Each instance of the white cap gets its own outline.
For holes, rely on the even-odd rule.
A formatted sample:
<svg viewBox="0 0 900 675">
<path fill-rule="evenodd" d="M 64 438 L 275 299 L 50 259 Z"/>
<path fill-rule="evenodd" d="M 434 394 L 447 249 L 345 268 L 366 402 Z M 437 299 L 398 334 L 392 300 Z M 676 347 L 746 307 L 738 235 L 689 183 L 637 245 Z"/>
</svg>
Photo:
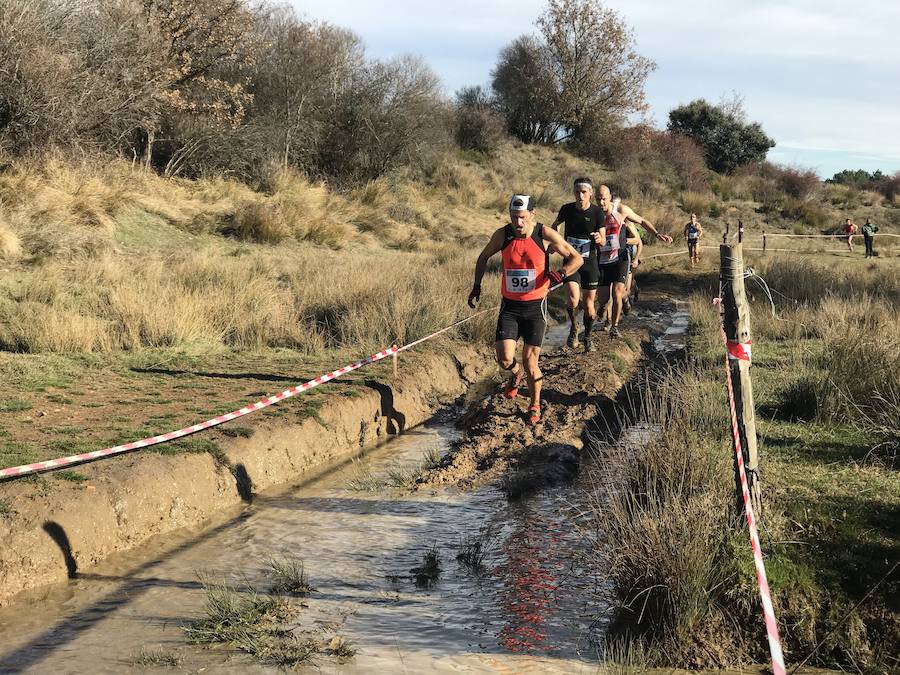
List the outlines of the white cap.
<svg viewBox="0 0 900 675">
<path fill-rule="evenodd" d="M 518 194 L 513 196 L 510 201 L 509 208 L 510 212 L 531 211 L 535 210 L 532 199 L 529 195 L 522 195 Z"/>
</svg>

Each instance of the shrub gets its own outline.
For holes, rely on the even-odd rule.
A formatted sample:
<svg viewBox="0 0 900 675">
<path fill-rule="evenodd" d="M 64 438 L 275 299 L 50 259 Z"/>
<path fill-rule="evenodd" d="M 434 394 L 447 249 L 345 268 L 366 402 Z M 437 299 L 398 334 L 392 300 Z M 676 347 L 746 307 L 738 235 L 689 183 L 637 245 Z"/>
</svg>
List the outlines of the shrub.
<svg viewBox="0 0 900 675">
<path fill-rule="evenodd" d="M 877 186 L 877 191 L 889 201 L 894 202 L 898 195 L 900 195 L 900 171 L 881 181 Z"/>
<path fill-rule="evenodd" d="M 801 200 L 791 197 L 786 197 L 782 202 L 780 210 L 784 218 L 791 220 L 797 220 L 804 225 L 817 230 L 824 228 L 831 220 L 829 213 L 818 203 Z"/>
<path fill-rule="evenodd" d="M 680 206 L 683 211 L 688 214 L 693 213 L 700 215 L 704 214 L 708 212 L 713 201 L 708 195 L 690 191 L 680 193 Z"/>
<path fill-rule="evenodd" d="M 819 177 L 813 170 L 796 167 L 785 167 L 775 166 L 774 169 L 775 178 L 780 188 L 786 193 L 794 198 L 803 200 L 809 198 L 821 184 Z"/>
<path fill-rule="evenodd" d="M 289 230 L 277 208 L 270 203 L 265 202 L 251 201 L 239 206 L 229 222 L 221 230 L 223 234 L 233 236 L 239 239 L 258 243 L 275 244 L 285 239 L 290 234 Z"/>
</svg>

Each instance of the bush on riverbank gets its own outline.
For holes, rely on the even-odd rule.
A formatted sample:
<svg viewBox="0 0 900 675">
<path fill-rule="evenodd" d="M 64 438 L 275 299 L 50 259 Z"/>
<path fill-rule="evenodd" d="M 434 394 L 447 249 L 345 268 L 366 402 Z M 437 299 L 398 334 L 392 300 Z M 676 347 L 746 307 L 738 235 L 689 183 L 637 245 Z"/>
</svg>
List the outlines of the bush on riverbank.
<svg viewBox="0 0 900 675">
<path fill-rule="evenodd" d="M 900 639 L 900 579 L 888 574 L 900 551 L 900 478 L 896 473 L 900 435 L 898 431 L 897 290 L 896 269 L 867 271 L 846 280 L 817 264 L 787 269 L 781 261 L 758 267 L 758 273 L 775 290 L 775 318 L 768 300 L 753 286 L 754 384 L 763 486 L 762 544 L 788 663 L 796 663 L 812 654 L 812 663 L 832 667 L 858 667 L 863 672 L 887 672 L 896 667 L 895 647 Z M 608 495 L 597 488 L 593 497 L 597 522 L 609 539 L 595 550 L 598 567 L 608 568 L 618 601 L 614 633 L 628 637 L 652 665 L 683 667 L 720 667 L 768 659 L 746 528 L 736 515 L 718 314 L 705 295 L 692 302 L 691 361 L 649 385 L 635 417 L 663 429 L 648 444 L 623 451 L 623 477 Z"/>
</svg>

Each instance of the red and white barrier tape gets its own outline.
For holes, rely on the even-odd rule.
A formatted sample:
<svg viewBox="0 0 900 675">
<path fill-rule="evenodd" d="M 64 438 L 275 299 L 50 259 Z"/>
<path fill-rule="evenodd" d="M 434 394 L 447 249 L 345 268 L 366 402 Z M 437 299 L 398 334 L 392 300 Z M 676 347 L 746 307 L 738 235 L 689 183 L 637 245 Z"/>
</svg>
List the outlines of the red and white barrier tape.
<svg viewBox="0 0 900 675">
<path fill-rule="evenodd" d="M 433 333 L 401 347 L 393 346 L 357 362 L 327 373 L 307 382 L 261 400 L 253 404 L 182 429 L 108 448 L 51 460 L 47 460 L 0 470 L 0 480 L 24 476 L 54 469 L 58 469 L 129 452 L 174 440 L 221 424 L 255 412 L 370 364 L 409 349 L 440 335 L 495 308 L 482 310 L 449 325 Z"/>
<path fill-rule="evenodd" d="M 800 238 L 846 238 L 849 233 L 821 234 L 802 234 L 780 233 L 766 233 L 765 237 L 777 237 Z M 876 237 L 900 237 L 900 234 L 888 233 L 876 233 Z M 852 235 L 855 236 L 862 236 L 861 232 L 857 232 Z"/>
<path fill-rule="evenodd" d="M 725 362 L 726 378 L 734 443 L 745 511 L 747 520 L 756 571 L 757 579 L 772 662 L 773 675 L 785 675 L 786 672 L 780 639 L 762 554 L 759 536 L 751 501 L 742 450 L 730 369 L 728 361 L 732 357 L 730 349 Z M 723 331 L 726 346 L 730 345 Z"/>
<path fill-rule="evenodd" d="M 752 340 L 748 340 L 746 343 L 742 343 L 735 341 L 726 340 L 726 346 L 728 354 L 728 358 L 734 360 L 744 360 L 750 362 L 752 359 Z"/>
</svg>

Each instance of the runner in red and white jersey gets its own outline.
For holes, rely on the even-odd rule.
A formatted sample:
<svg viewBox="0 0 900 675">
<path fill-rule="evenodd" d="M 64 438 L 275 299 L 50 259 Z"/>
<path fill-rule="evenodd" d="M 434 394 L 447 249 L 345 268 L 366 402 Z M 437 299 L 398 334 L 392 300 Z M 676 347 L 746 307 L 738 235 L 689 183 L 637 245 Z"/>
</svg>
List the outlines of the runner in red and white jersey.
<svg viewBox="0 0 900 675">
<path fill-rule="evenodd" d="M 509 206 L 510 223 L 494 232 L 478 259 L 476 264 L 474 284 L 468 300 L 470 307 L 474 307 L 481 295 L 481 283 L 489 259 L 498 252 L 502 253 L 501 305 L 497 326 L 495 343 L 497 362 L 511 374 L 506 389 L 506 396 L 513 399 L 517 396 L 523 370 L 516 358 L 516 347 L 520 335 L 524 341 L 522 358 L 530 392 L 529 423 L 533 425 L 539 423 L 541 417 L 540 398 L 542 376 L 538 361 L 547 321 L 546 297 L 551 287 L 562 283 L 582 265 L 582 256 L 554 230 L 535 221 L 533 201 L 529 195 L 514 195 Z M 565 257 L 564 266 L 558 273 L 550 268 L 549 256 L 552 251 Z"/>
<path fill-rule="evenodd" d="M 614 200 L 607 186 L 601 185 L 598 192 L 598 202 L 604 213 L 604 237 L 597 233 L 594 238 L 597 245 L 598 265 L 600 272 L 599 299 L 600 306 L 604 308 L 604 316 L 608 315 L 606 304 L 612 302 L 608 310 L 610 335 L 615 336 L 619 334 L 618 325 L 621 316 L 626 284 L 631 264 L 627 243 L 628 239 L 639 238 L 639 234 L 632 223 L 642 226 L 662 241 L 670 244 L 673 238 L 658 231 L 652 223 L 618 200 Z"/>
</svg>

